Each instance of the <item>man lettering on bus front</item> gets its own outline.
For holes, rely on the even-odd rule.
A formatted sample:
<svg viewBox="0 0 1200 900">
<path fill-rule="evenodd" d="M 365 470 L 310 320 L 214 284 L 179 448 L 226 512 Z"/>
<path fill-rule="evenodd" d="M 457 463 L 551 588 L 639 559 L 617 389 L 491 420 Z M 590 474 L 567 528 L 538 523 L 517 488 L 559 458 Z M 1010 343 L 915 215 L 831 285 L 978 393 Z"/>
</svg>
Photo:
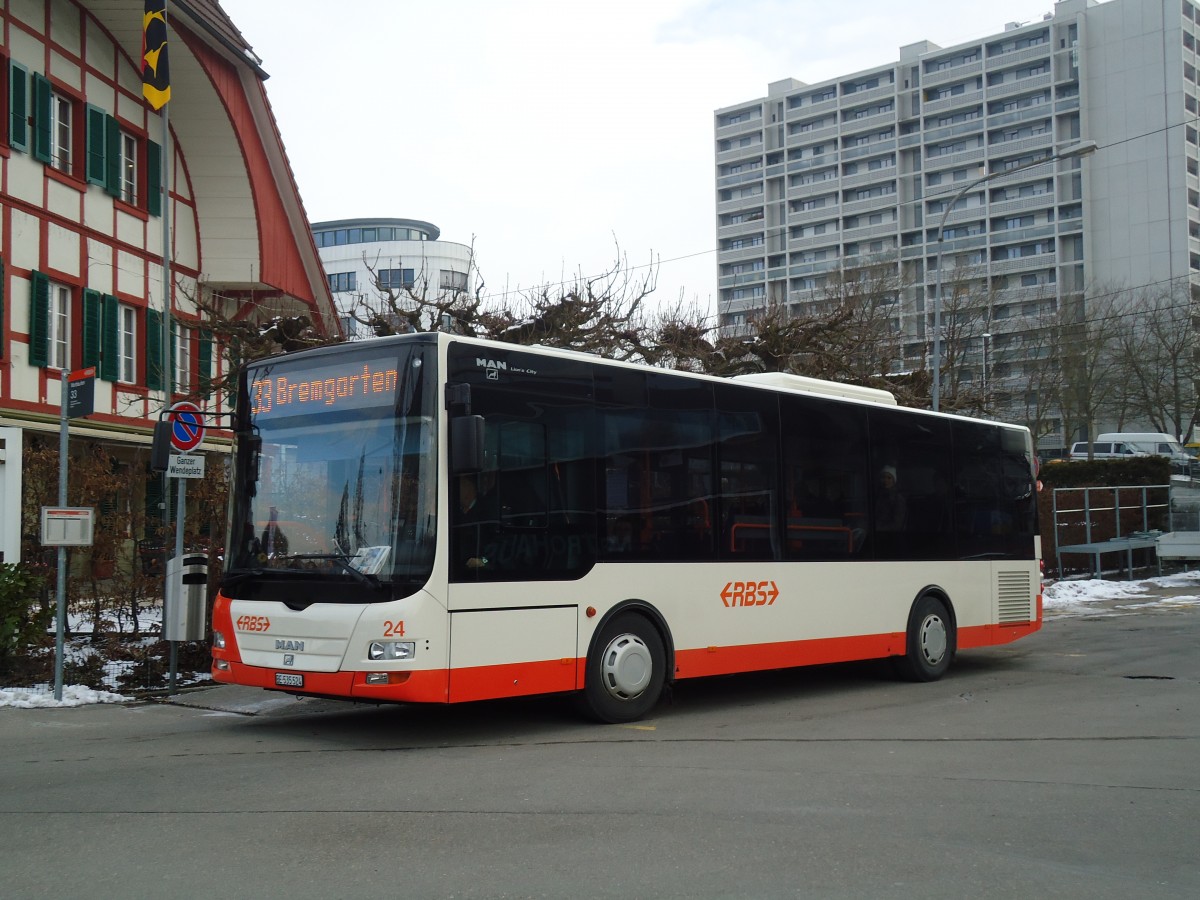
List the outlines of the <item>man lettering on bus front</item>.
<svg viewBox="0 0 1200 900">
<path fill-rule="evenodd" d="M 879 483 L 879 490 L 876 497 L 875 510 L 875 527 L 877 531 L 901 531 L 906 525 L 907 511 L 905 498 L 898 489 L 897 471 L 894 465 L 886 465 L 880 470 Z"/>
</svg>

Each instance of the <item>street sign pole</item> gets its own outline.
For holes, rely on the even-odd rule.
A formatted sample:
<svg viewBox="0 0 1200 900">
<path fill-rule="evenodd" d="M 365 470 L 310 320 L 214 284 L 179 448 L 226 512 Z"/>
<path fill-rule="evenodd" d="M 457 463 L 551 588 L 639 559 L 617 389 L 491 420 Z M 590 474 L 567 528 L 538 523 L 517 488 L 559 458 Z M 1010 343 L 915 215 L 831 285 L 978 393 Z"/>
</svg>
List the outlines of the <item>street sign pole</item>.
<svg viewBox="0 0 1200 900">
<path fill-rule="evenodd" d="M 203 414 L 196 404 L 181 400 L 170 408 L 171 446 L 181 453 L 186 454 L 197 448 L 203 440 L 205 433 Z M 184 533 L 186 514 L 186 477 L 177 477 L 175 552 L 174 558 L 181 561 L 184 553 Z M 164 591 L 164 633 L 175 634 L 174 619 L 180 615 L 181 590 L 172 592 L 169 586 Z M 178 641 L 169 638 L 168 696 L 173 695 L 176 690 L 178 663 Z M 173 595 L 176 601 L 167 610 L 167 597 Z M 168 614 L 172 628 L 168 630 Z M 164 578 L 169 579 L 170 575 L 164 572 Z"/>
<path fill-rule="evenodd" d="M 71 361 L 70 354 L 71 348 L 69 319 L 68 327 L 64 329 L 66 337 L 61 372 L 58 503 L 61 508 L 67 506 L 69 424 L 68 401 Z M 64 647 L 66 611 L 67 548 L 60 544 L 57 557 L 55 665 L 54 674 L 54 699 L 61 702 L 63 694 Z"/>
</svg>

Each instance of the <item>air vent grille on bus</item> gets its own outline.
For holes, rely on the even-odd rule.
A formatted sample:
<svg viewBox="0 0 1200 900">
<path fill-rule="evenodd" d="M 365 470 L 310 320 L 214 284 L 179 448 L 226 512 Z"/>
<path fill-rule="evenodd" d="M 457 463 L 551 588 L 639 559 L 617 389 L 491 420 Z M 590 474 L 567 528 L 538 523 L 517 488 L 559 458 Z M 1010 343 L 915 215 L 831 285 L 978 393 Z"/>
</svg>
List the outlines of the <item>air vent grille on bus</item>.
<svg viewBox="0 0 1200 900">
<path fill-rule="evenodd" d="M 1031 574 L 1027 571 L 1000 571 L 998 575 L 997 593 L 998 597 L 998 621 L 1002 623 L 1027 622 L 1033 619 L 1032 607 Z"/>
</svg>

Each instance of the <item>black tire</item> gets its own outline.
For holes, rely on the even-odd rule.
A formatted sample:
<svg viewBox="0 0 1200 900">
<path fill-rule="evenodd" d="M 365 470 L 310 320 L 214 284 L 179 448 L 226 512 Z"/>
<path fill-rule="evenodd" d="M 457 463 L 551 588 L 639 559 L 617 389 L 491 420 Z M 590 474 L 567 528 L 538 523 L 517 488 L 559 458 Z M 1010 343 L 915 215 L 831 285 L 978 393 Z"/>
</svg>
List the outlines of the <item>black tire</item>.
<svg viewBox="0 0 1200 900">
<path fill-rule="evenodd" d="M 893 658 L 893 666 L 899 676 L 912 682 L 930 682 L 940 679 L 947 670 L 956 650 L 956 630 L 946 605 L 942 600 L 926 593 L 915 603 L 910 614 L 906 638 L 906 655 Z"/>
<path fill-rule="evenodd" d="M 661 697 L 666 675 L 666 655 L 662 639 L 655 627 L 642 615 L 630 612 L 619 614 L 607 623 L 595 641 L 587 662 L 584 689 L 579 698 L 584 712 L 592 718 L 605 723 L 623 723 L 640 719 L 653 709 Z"/>
</svg>

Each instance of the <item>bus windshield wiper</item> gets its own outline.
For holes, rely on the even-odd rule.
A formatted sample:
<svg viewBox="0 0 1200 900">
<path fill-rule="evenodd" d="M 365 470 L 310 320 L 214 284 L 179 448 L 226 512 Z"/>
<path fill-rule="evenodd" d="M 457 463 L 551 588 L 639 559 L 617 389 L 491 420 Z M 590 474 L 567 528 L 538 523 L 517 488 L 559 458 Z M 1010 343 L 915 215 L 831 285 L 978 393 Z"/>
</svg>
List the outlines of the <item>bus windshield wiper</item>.
<svg viewBox="0 0 1200 900">
<path fill-rule="evenodd" d="M 231 587 L 248 579 L 265 575 L 267 570 L 260 568 L 238 570 L 225 574 L 221 581 L 221 588 Z"/>
<path fill-rule="evenodd" d="M 298 554 L 290 555 L 285 559 L 305 559 L 330 560 L 336 563 L 347 573 L 351 575 L 354 579 L 375 589 L 382 589 L 385 585 L 375 576 L 364 573 L 352 565 L 351 561 L 354 557 L 345 553 L 334 553 L 332 554 Z"/>
</svg>

